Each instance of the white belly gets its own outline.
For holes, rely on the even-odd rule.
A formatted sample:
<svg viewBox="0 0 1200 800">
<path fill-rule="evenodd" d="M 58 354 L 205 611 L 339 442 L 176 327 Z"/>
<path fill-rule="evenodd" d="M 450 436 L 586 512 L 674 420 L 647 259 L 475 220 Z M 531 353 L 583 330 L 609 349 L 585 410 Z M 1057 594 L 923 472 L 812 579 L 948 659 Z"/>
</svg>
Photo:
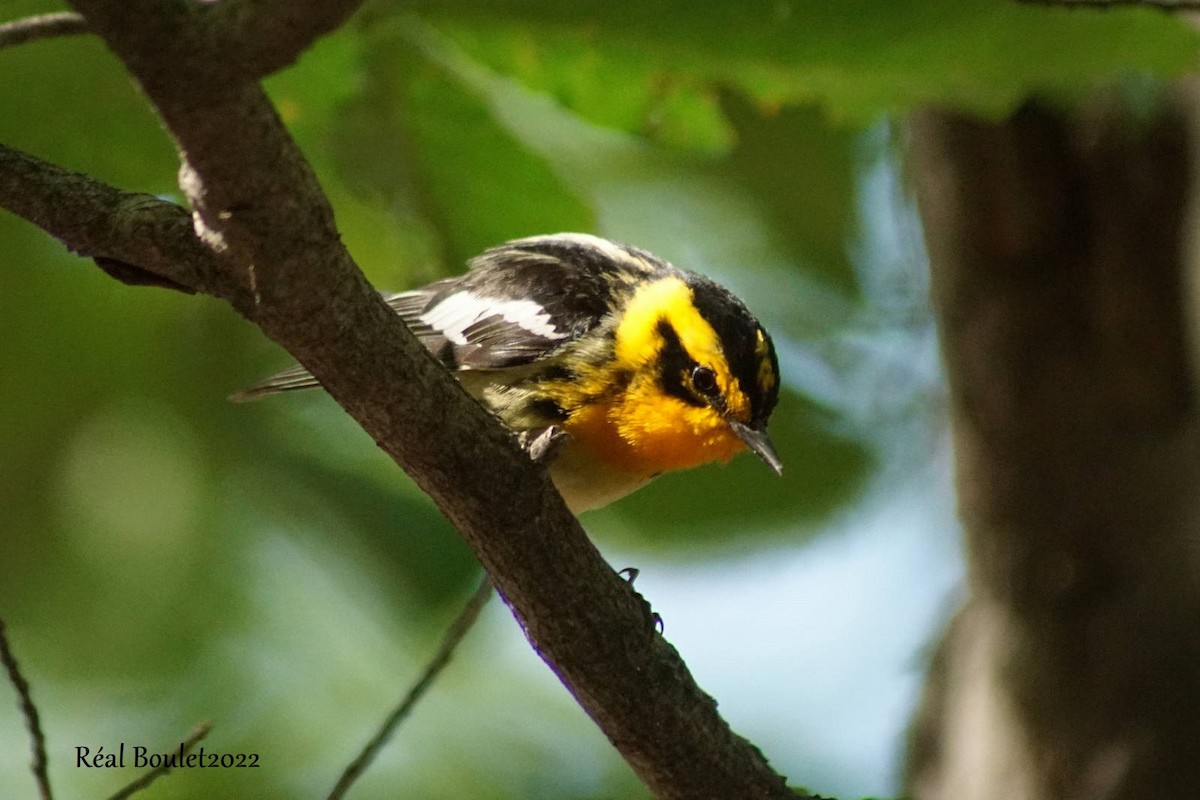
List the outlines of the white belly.
<svg viewBox="0 0 1200 800">
<path fill-rule="evenodd" d="M 576 514 L 609 504 L 642 487 L 651 482 L 656 475 L 642 475 L 598 468 L 597 463 L 582 456 L 572 442 L 567 442 L 549 468 L 550 477 L 572 513 Z"/>
</svg>

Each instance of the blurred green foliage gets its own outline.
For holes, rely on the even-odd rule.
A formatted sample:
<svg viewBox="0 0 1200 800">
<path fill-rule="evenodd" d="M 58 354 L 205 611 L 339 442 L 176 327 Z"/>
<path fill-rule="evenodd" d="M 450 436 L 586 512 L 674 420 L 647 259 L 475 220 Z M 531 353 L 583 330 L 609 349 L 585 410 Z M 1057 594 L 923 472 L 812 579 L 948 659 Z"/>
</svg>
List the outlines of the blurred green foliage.
<svg viewBox="0 0 1200 800">
<path fill-rule="evenodd" d="M 991 0 L 826 0 L 822 2 L 573 4 L 494 2 L 376 3 L 267 85 L 330 193 L 347 246 L 380 288 L 400 289 L 459 271 L 468 256 L 509 237 L 582 229 L 638 244 L 729 283 L 757 312 L 779 340 L 788 389 L 771 427 L 788 469 L 778 481 L 751 459 L 664 478 L 639 494 L 584 520 L 602 546 L 628 558 L 702 562 L 792 551 L 848 514 L 896 455 L 887 437 L 915 420 L 936 430 L 937 385 L 879 354 L 929 329 L 919 292 L 893 290 L 921 267 L 900 271 L 868 242 L 866 213 L 881 159 L 894 169 L 886 119 L 922 103 L 945 103 L 999 116 L 1036 91 L 1068 98 L 1123 75 L 1142 87 L 1195 65 L 1196 35 L 1170 16 L 1133 10 L 1090 13 Z M 1 613 L 31 679 L 50 735 L 52 774 L 64 797 L 104 795 L 136 773 L 76 768 L 73 747 L 125 741 L 170 749 L 200 718 L 215 720 L 209 750 L 261 752 L 259 771 L 195 771 L 167 778 L 144 797 L 320 797 L 418 667 L 475 579 L 472 557 L 430 503 L 319 393 L 235 408 L 223 396 L 287 362 L 229 310 L 212 301 L 118 285 L 25 223 L 0 213 L 0 398 Z M 498 606 L 386 757 L 354 797 L 471 798 L 645 797 L 644 790 L 531 654 Z M 0 141 L 130 189 L 177 197 L 173 147 L 117 63 L 95 39 L 80 37 L 0 51 Z M 0 713 L 0 797 L 32 797 L 22 728 L 14 712 Z M 49 2 L 5 0 L 4 18 L 55 9 Z M 770 753 L 777 760 L 809 767 L 802 753 Z"/>
</svg>

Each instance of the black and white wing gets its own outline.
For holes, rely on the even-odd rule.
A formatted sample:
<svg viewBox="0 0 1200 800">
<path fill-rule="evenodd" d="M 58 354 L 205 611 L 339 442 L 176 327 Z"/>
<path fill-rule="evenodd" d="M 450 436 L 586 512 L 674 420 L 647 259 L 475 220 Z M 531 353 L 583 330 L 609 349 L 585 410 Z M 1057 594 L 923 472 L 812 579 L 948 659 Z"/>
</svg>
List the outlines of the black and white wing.
<svg viewBox="0 0 1200 800">
<path fill-rule="evenodd" d="M 647 277 L 673 268 L 644 251 L 584 234 L 559 234 L 512 241 L 487 251 L 470 261 L 470 271 L 463 276 L 441 280 L 416 290 L 391 295 L 384 298 L 428 349 L 452 370 L 498 370 L 525 365 L 552 354 L 602 323 L 613 306 L 613 293 L 624 291 Z M 302 367 L 296 366 L 245 390 L 232 398 L 242 400 L 319 385 Z"/>
<path fill-rule="evenodd" d="M 642 251 L 583 234 L 560 234 L 513 241 L 489 250 L 472 260 L 467 275 L 387 298 L 389 303 L 433 353 L 452 369 L 493 370 L 521 366 L 550 355 L 603 322 L 613 305 L 613 294 L 643 279 L 645 275 L 668 269 L 667 265 Z"/>
<path fill-rule="evenodd" d="M 558 328 L 544 307 L 536 301 L 489 295 L 458 283 L 449 290 L 435 293 L 419 290 L 385 298 L 431 352 L 451 369 L 500 369 L 533 361 L 572 337 L 568 332 Z"/>
</svg>

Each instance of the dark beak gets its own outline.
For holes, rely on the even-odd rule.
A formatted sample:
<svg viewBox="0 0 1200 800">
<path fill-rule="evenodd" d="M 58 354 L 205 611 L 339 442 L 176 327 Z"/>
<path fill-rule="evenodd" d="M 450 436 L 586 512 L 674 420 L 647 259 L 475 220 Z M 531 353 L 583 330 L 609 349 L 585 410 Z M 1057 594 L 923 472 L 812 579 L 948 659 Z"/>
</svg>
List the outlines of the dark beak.
<svg viewBox="0 0 1200 800">
<path fill-rule="evenodd" d="M 732 431 L 745 443 L 749 450 L 757 456 L 778 475 L 782 475 L 783 465 L 767 434 L 761 427 L 749 425 L 730 419 L 728 423 Z"/>
</svg>

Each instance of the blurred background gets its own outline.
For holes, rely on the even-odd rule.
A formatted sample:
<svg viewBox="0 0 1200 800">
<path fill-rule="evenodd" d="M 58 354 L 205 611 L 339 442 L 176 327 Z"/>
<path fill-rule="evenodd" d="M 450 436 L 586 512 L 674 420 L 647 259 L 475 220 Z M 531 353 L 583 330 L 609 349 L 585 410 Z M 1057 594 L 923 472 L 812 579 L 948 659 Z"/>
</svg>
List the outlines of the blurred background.
<svg viewBox="0 0 1200 800">
<path fill-rule="evenodd" d="M 352 254 L 380 289 L 402 290 L 460 270 L 469 256 L 511 237 L 580 230 L 635 244 L 725 283 L 746 301 L 776 338 L 786 390 L 770 429 L 787 468 L 779 480 L 753 458 L 672 476 L 582 521 L 614 568 L 639 567 L 638 588 L 665 621 L 665 632 L 732 725 L 796 783 L 843 797 L 896 795 L 905 726 L 921 687 L 927 649 L 958 598 L 961 572 L 943 391 L 920 226 L 903 164 L 904 112 L 931 103 L 1001 118 L 1034 94 L 1064 102 L 1115 81 L 1134 97 L 1195 64 L 1197 37 L 1181 20 L 1143 9 L 1093 12 L 989 0 L 877 0 L 724 4 L 612 2 L 601 12 L 535 1 L 376 3 L 267 84 L 281 113 L 317 168 Z M 74 748 L 139 744 L 171 752 L 199 720 L 212 720 L 208 751 L 260 753 L 258 770 L 190 770 L 161 780 L 142 797 L 320 798 L 419 671 L 478 579 L 474 558 L 432 506 L 329 399 L 315 392 L 235 407 L 225 396 L 290 363 L 289 358 L 218 301 L 120 285 L 28 224 L 0 212 L 0 609 L 48 731 L 51 778 L 62 798 L 107 796 L 138 771 L 78 769 Z M 640 798 L 650 796 L 531 649 L 504 605 L 492 603 L 430 695 L 352 794 L 353 798 Z M 125 188 L 178 200 L 175 153 L 146 104 L 99 42 L 83 36 L 0 51 L 0 141 Z M 8 687 L 0 704 L 0 798 L 34 797 L 26 734 Z M 0 0 L 0 20 L 60 8 L 50 1 Z"/>
</svg>

